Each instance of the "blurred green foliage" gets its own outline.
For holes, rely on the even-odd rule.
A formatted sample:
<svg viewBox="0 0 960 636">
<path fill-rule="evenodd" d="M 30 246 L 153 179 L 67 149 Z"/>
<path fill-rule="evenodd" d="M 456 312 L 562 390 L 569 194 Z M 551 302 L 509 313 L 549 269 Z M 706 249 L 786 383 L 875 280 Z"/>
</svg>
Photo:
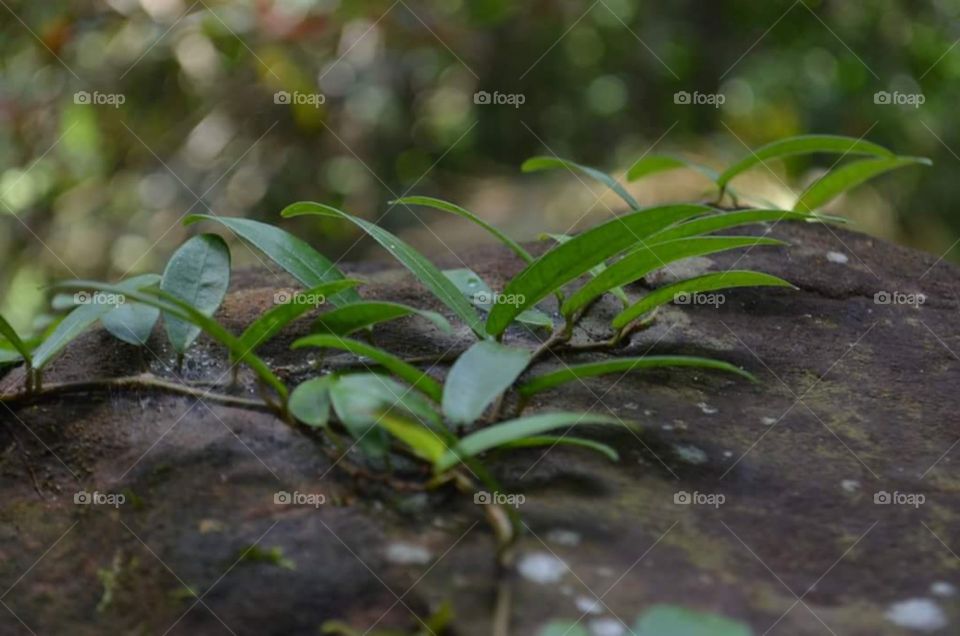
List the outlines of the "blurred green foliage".
<svg viewBox="0 0 960 636">
<path fill-rule="evenodd" d="M 774 138 L 810 131 L 863 136 L 901 153 L 933 157 L 934 169 L 905 171 L 871 186 L 873 194 L 852 201 L 867 229 L 940 253 L 950 249 L 960 224 L 952 209 L 960 130 L 950 124 L 960 73 L 960 3 L 944 0 L 781 1 L 689 0 L 668 3 L 475 0 L 252 0 L 225 2 L 214 0 L 5 0 L 0 10 L 0 254 L 0 310 L 24 329 L 45 300 L 41 287 L 57 277 L 121 277 L 130 272 L 156 271 L 187 232 L 177 221 L 188 213 L 219 213 L 274 220 L 282 207 L 301 198 L 329 202 L 375 219 L 388 210 L 387 201 L 410 191 L 467 203 L 476 192 L 514 182 L 526 188 L 538 178 L 520 176 L 517 166 L 529 155 L 554 153 L 611 170 L 622 170 L 649 149 L 687 153 L 717 167 Z M 563 232 L 593 199 L 557 202 L 551 180 L 516 202 L 501 196 L 496 211 L 509 229 L 513 217 L 542 217 L 548 208 Z M 332 257 L 345 254 L 357 238 L 340 224 L 297 226 Z M 811 179 L 811 162 L 798 159 L 766 179 L 794 184 Z M 677 91 L 724 95 L 722 106 L 674 103 Z M 414 211 L 400 207 L 381 221 L 389 226 L 420 225 Z M 877 103 L 876 92 L 923 96 L 923 105 Z M 498 97 L 521 95 L 511 103 L 476 103 L 478 90 Z"/>
</svg>

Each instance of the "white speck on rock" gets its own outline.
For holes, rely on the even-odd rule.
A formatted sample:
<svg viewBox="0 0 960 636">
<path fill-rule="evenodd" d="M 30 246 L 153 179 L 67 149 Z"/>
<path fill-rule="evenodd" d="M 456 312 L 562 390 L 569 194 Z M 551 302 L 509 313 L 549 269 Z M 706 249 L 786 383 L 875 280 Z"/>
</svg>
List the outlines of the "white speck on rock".
<svg viewBox="0 0 960 636">
<path fill-rule="evenodd" d="M 574 547 L 580 544 L 580 535 L 573 531 L 560 528 L 549 530 L 546 537 L 548 541 L 555 544 Z"/>
<path fill-rule="evenodd" d="M 699 448 L 691 445 L 674 445 L 674 450 L 682 460 L 692 464 L 702 464 L 706 462 L 708 458 L 705 452 Z"/>
<path fill-rule="evenodd" d="M 733 452 L 731 451 L 724 451 L 723 456 L 727 458 L 729 458 L 733 456 Z"/>
<path fill-rule="evenodd" d="M 406 565 L 421 565 L 429 563 L 432 558 L 431 553 L 424 547 L 414 544 L 397 542 L 389 545 L 386 552 L 386 556 L 388 560 L 394 563 Z"/>
<path fill-rule="evenodd" d="M 892 604 L 885 615 L 890 621 L 901 627 L 922 631 L 934 631 L 945 627 L 948 623 L 945 613 L 933 600 L 922 598 L 916 598 Z"/>
<path fill-rule="evenodd" d="M 849 479 L 841 480 L 841 486 L 844 491 L 851 493 L 856 492 L 860 487 L 860 482 L 856 480 Z"/>
<path fill-rule="evenodd" d="M 711 407 L 704 402 L 700 402 L 697 406 L 699 407 L 704 414 L 711 415 L 717 413 L 718 409 Z"/>
<path fill-rule="evenodd" d="M 568 568 L 564 562 L 551 554 L 546 552 L 534 552 L 523 556 L 518 565 L 518 571 L 525 579 L 542 584 L 555 583 L 563 577 Z"/>
<path fill-rule="evenodd" d="M 645 409 L 643 412 L 644 415 L 648 417 L 653 415 L 653 411 L 649 409 Z"/>
<path fill-rule="evenodd" d="M 587 596 L 578 596 L 575 600 L 576 608 L 582 613 L 595 615 L 603 613 L 601 601 Z"/>
<path fill-rule="evenodd" d="M 777 423 L 778 419 L 771 417 L 762 417 L 762 422 L 764 425 L 771 426 Z"/>
<path fill-rule="evenodd" d="M 842 264 L 848 263 L 849 259 L 847 255 L 840 252 L 832 251 L 827 251 L 826 256 L 827 260 L 833 263 Z"/>
<path fill-rule="evenodd" d="M 948 582 L 939 581 L 934 583 L 929 587 L 932 594 L 943 597 L 953 596 L 956 592 L 956 587 Z"/>
<path fill-rule="evenodd" d="M 632 402 L 629 402 L 624 405 L 625 408 L 630 410 L 634 410 L 638 409 L 638 405 L 637 404 Z"/>
<path fill-rule="evenodd" d="M 622 636 L 625 632 L 623 625 L 618 620 L 611 618 L 592 619 L 588 625 L 591 636 Z"/>
</svg>

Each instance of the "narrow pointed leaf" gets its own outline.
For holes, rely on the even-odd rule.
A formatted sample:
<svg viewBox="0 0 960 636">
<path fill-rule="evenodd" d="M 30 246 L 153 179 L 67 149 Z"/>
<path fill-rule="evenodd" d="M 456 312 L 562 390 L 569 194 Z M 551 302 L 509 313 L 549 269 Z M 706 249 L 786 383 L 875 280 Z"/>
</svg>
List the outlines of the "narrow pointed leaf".
<svg viewBox="0 0 960 636">
<path fill-rule="evenodd" d="M 411 365 L 390 353 L 359 341 L 334 335 L 321 335 L 308 336 L 299 339 L 293 343 L 292 348 L 297 349 L 310 346 L 344 350 L 371 359 L 374 363 L 387 369 L 394 375 L 431 398 L 436 402 L 440 402 L 442 395 L 442 388 L 440 384 L 425 372 Z"/>
<path fill-rule="evenodd" d="M 627 255 L 580 288 L 566 300 L 560 311 L 568 317 L 589 303 L 615 285 L 625 285 L 640 279 L 649 273 L 681 259 L 706 255 L 726 250 L 763 245 L 786 245 L 783 241 L 757 237 L 732 237 L 711 236 L 676 240 L 641 247 Z"/>
<path fill-rule="evenodd" d="M 499 448 L 524 448 L 561 445 L 567 445 L 585 448 L 596 451 L 604 455 L 612 461 L 618 461 L 619 456 L 615 449 L 606 444 L 583 438 L 568 436 L 534 436 L 524 438 L 504 444 Z"/>
<path fill-rule="evenodd" d="M 625 374 L 634 371 L 659 368 L 690 367 L 717 370 L 733 373 L 755 382 L 755 376 L 727 362 L 708 358 L 692 356 L 678 356 L 654 355 L 638 357 L 619 358 L 590 363 L 569 365 L 557 371 L 536 376 L 519 387 L 518 392 L 526 398 L 540 392 L 554 388 L 574 380 L 616 373 Z"/>
<path fill-rule="evenodd" d="M 878 175 L 904 166 L 921 164 L 926 165 L 931 165 L 930 159 L 913 157 L 896 157 L 894 158 L 872 158 L 860 160 L 846 164 L 829 172 L 804 191 L 794 207 L 794 211 L 807 212 L 821 207 L 840 194 L 861 184 Z"/>
<path fill-rule="evenodd" d="M 288 408 L 291 414 L 299 421 L 309 426 L 319 428 L 326 427 L 329 420 L 330 406 L 330 387 L 334 379 L 332 375 L 307 380 L 296 387 L 290 394 Z"/>
<path fill-rule="evenodd" d="M 744 270 L 732 270 L 726 272 L 710 274 L 685 280 L 656 289 L 645 296 L 639 301 L 626 309 L 615 317 L 612 324 L 614 329 L 620 329 L 644 314 L 661 305 L 672 302 L 677 295 L 706 292 L 737 287 L 771 286 L 794 287 L 790 283 L 778 277 L 763 273 Z"/>
<path fill-rule="evenodd" d="M 483 324 L 478 314 L 471 305 L 448 279 L 428 259 L 391 233 L 376 225 L 330 206 L 309 202 L 293 203 L 282 211 L 283 217 L 292 217 L 304 215 L 315 215 L 338 218 L 352 222 L 373 238 L 402 264 L 444 304 L 450 309 L 481 338 L 486 336 Z"/>
<path fill-rule="evenodd" d="M 454 424 L 468 424 L 479 418 L 487 407 L 523 372 L 530 360 L 531 352 L 525 349 L 510 347 L 492 341 L 486 340 L 475 343 L 456 360 L 450 370 L 445 381 L 442 403 L 442 411 L 446 418 Z"/>
<path fill-rule="evenodd" d="M 717 182 L 721 189 L 734 177 L 765 161 L 795 155 L 821 153 L 860 155 L 869 155 L 892 158 L 894 153 L 874 143 L 851 137 L 828 135 L 804 135 L 779 140 L 761 147 L 751 152 L 719 175 Z"/>
<path fill-rule="evenodd" d="M 658 604 L 649 608 L 638 617 L 631 632 L 636 636 L 754 636 L 754 632 L 747 624 L 716 614 L 704 612 L 674 605 Z"/>
<path fill-rule="evenodd" d="M 317 318 L 313 325 L 313 330 L 322 333 L 328 333 L 336 335 L 346 335 L 379 323 L 415 315 L 425 318 L 436 325 L 443 333 L 451 333 L 452 329 L 448 321 L 441 315 L 435 312 L 421 310 L 398 303 L 378 301 L 363 301 L 340 307 L 324 313 Z"/>
<path fill-rule="evenodd" d="M 640 159 L 628 170 L 626 178 L 631 182 L 653 174 L 682 168 L 690 169 L 703 175 L 712 182 L 716 182 L 718 175 L 716 171 L 706 166 L 680 158 L 667 155 L 650 155 Z"/>
<path fill-rule="evenodd" d="M 711 208 L 700 205 L 681 204 L 656 207 L 638 211 L 613 219 L 584 232 L 567 242 L 552 249 L 537 259 L 510 281 L 503 292 L 502 298 L 517 300 L 514 304 L 496 303 L 488 316 L 487 331 L 494 336 L 501 334 L 521 311 L 534 305 L 548 295 L 608 259 L 635 244 L 643 242 L 653 233 L 683 219 L 710 212 Z"/>
<path fill-rule="evenodd" d="M 565 169 L 583 174 L 605 185 L 612 190 L 633 210 L 640 209 L 640 204 L 619 182 L 610 175 L 594 168 L 556 157 L 538 156 L 526 160 L 521 167 L 522 172 L 532 172 L 556 169 Z"/>
<path fill-rule="evenodd" d="M 392 435 L 408 445 L 416 455 L 429 462 L 433 465 L 441 458 L 448 448 L 442 439 L 433 431 L 422 424 L 397 416 L 391 413 L 383 413 L 377 420 L 377 424 L 388 431 Z"/>
<path fill-rule="evenodd" d="M 465 436 L 456 447 L 446 452 L 436 465 L 436 472 L 442 472 L 454 466 L 464 458 L 469 458 L 494 448 L 525 438 L 538 435 L 561 428 L 568 428 L 576 425 L 597 424 L 626 426 L 626 423 L 616 418 L 590 413 L 557 412 L 533 415 L 519 418 L 496 424 Z"/>
<path fill-rule="evenodd" d="M 292 294 L 287 301 L 272 308 L 263 314 L 247 327 L 240 337 L 240 341 L 250 350 L 254 350 L 272 338 L 283 328 L 307 312 L 316 308 L 329 297 L 358 285 L 362 282 L 350 278 L 321 284 L 305 292 Z"/>
<path fill-rule="evenodd" d="M 518 256 L 527 263 L 532 262 L 533 258 L 523 247 L 500 230 L 468 210 L 456 205 L 440 199 L 424 196 L 408 196 L 390 202 L 391 204 L 420 205 L 429 207 L 448 212 L 469 220 L 481 227 L 500 241 Z"/>
<path fill-rule="evenodd" d="M 624 290 L 619 286 L 615 286 L 608 289 L 609 292 L 622 302 L 624 306 L 629 305 L 629 300 Z M 555 234 L 549 233 L 545 235 L 561 244 L 566 243 L 572 239 L 572 236 L 564 234 Z M 591 276 L 596 277 L 603 273 L 607 267 L 605 263 L 600 263 L 588 271 Z"/>
<path fill-rule="evenodd" d="M 647 244 L 660 243 L 672 240 L 700 235 L 741 226 L 766 222 L 793 221 L 837 221 L 839 217 L 828 217 L 824 215 L 815 215 L 778 209 L 752 209 L 714 214 L 682 223 L 677 224 L 655 233 L 648 239 Z"/>
<path fill-rule="evenodd" d="M 0 314 L 0 333 L 29 365 L 33 359 L 29 348 L 18 335 L 15 330 L 4 317 Z"/>
<path fill-rule="evenodd" d="M 24 360 L 22 354 L 12 348 L 5 346 L 0 346 L 0 366 L 5 366 L 19 363 Z M 9 343 L 5 340 L 0 340 L 0 344 L 5 345 Z"/>
<path fill-rule="evenodd" d="M 203 220 L 215 221 L 222 224 L 264 254 L 296 279 L 307 288 L 312 288 L 324 283 L 340 280 L 345 278 L 342 272 L 328 259 L 304 241 L 281 229 L 272 225 L 248 219 L 213 215 L 189 215 L 184 221 L 185 226 Z M 329 301 L 336 306 L 359 301 L 361 296 L 353 289 L 347 289 L 330 297 Z"/>
<path fill-rule="evenodd" d="M 487 283 L 477 274 L 469 268 L 456 268 L 442 271 L 445 276 L 455 285 L 474 306 L 488 312 L 493 305 L 494 293 Z M 553 330 L 554 326 L 552 318 L 544 312 L 536 308 L 530 308 L 517 315 L 516 320 L 521 323 Z"/>
<path fill-rule="evenodd" d="M 160 315 L 159 310 L 154 307 L 133 302 L 129 303 L 124 302 L 102 316 L 100 320 L 103 327 L 118 339 L 134 346 L 142 346 L 147 342 Z M 160 276 L 155 274 L 146 274 L 132 278 L 125 282 L 140 288 L 156 284 L 160 280 Z"/>
<path fill-rule="evenodd" d="M 178 248 L 167 263 L 160 285 L 161 290 L 185 302 L 207 317 L 211 317 L 219 307 L 226 294 L 230 276 L 230 252 L 222 238 L 213 234 L 201 234 L 190 239 Z M 180 319 L 173 315 L 164 314 L 164 321 L 168 337 L 175 350 L 180 354 L 184 353 L 199 335 L 201 330 L 198 325 Z"/>
</svg>

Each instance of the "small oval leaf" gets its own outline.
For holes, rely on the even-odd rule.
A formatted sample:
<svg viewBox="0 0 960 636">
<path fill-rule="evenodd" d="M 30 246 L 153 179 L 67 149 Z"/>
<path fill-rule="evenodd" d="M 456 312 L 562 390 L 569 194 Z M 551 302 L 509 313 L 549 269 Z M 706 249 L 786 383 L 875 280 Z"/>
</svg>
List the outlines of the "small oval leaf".
<svg viewBox="0 0 960 636">
<path fill-rule="evenodd" d="M 458 357 L 450 369 L 444 384 L 442 407 L 443 414 L 452 424 L 469 424 L 480 417 L 488 405 L 510 386 L 526 367 L 531 357 L 531 352 L 525 349 L 510 347 L 491 341 L 479 341 Z"/>
<path fill-rule="evenodd" d="M 318 378 L 313 378 L 298 385 L 290 394 L 288 408 L 291 414 L 299 421 L 309 426 L 320 428 L 326 427 L 329 419 L 330 405 L 330 388 L 333 376 L 325 376 Z"/>
<path fill-rule="evenodd" d="M 143 346 L 149 338 L 160 314 L 159 310 L 154 307 L 134 302 L 124 302 L 101 317 L 100 321 L 104 328 L 121 341 L 137 346 Z M 124 283 L 133 285 L 138 289 L 155 284 L 160 280 L 160 276 L 155 274 L 147 274 L 134 277 Z"/>
</svg>

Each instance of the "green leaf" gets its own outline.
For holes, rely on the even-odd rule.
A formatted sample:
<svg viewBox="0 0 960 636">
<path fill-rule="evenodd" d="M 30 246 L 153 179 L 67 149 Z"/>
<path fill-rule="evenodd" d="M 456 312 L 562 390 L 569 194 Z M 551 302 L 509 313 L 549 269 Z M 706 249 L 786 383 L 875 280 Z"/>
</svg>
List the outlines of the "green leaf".
<svg viewBox="0 0 960 636">
<path fill-rule="evenodd" d="M 24 360 L 23 356 L 18 351 L 6 346 L 8 344 L 6 340 L 0 340 L 0 347 L 0 366 L 5 366 L 18 363 Z"/>
<path fill-rule="evenodd" d="M 436 433 L 422 424 L 413 422 L 384 412 L 378 419 L 377 423 L 395 437 L 407 444 L 414 452 L 418 456 L 432 464 L 436 463 L 447 450 L 447 446 Z"/>
<path fill-rule="evenodd" d="M 561 313 L 570 316 L 612 287 L 627 284 L 638 280 L 650 272 L 682 259 L 710 254 L 726 250 L 761 245 L 786 245 L 783 241 L 748 236 L 738 237 L 711 236 L 677 240 L 642 246 L 635 251 L 628 254 L 579 289 L 567 299 L 561 308 Z"/>
<path fill-rule="evenodd" d="M 619 461 L 619 456 L 615 449 L 606 444 L 583 438 L 568 436 L 561 437 L 557 436 L 533 436 L 524 438 L 504 444 L 499 448 L 506 448 L 510 449 L 562 445 L 567 445 L 585 448 L 598 452 L 604 455 L 612 461 Z"/>
<path fill-rule="evenodd" d="M 828 217 L 824 215 L 814 215 L 777 209 L 754 209 L 714 214 L 671 226 L 651 235 L 647 244 L 660 243 L 671 240 L 695 236 L 746 225 L 765 222 L 792 221 L 836 221 L 839 217 Z"/>
<path fill-rule="evenodd" d="M 334 376 L 325 376 L 308 380 L 296 387 L 290 394 L 288 408 L 291 414 L 299 421 L 309 426 L 321 428 L 326 427 L 329 419 L 330 405 L 330 387 Z"/>
<path fill-rule="evenodd" d="M 754 632 L 748 625 L 716 614 L 698 611 L 674 605 L 658 604 L 649 608 L 638 617 L 632 631 L 637 636 L 752 636 Z"/>
<path fill-rule="evenodd" d="M 719 370 L 737 374 L 752 381 L 756 380 L 754 376 L 727 362 L 703 357 L 654 355 L 650 356 L 619 358 L 590 363 L 566 365 L 560 370 L 536 376 L 519 387 L 518 391 L 524 398 L 574 380 L 615 373 L 625 373 L 644 369 L 678 367 L 692 367 Z"/>
<path fill-rule="evenodd" d="M 6 319 L 0 314 L 0 335 L 3 335 L 10 344 L 28 364 L 31 364 L 32 358 L 30 350 Z"/>
<path fill-rule="evenodd" d="M 392 354 L 362 342 L 355 340 L 332 335 L 312 335 L 296 340 L 291 347 L 297 349 L 309 346 L 339 349 L 369 358 L 432 399 L 436 402 L 440 402 L 442 395 L 442 388 L 440 384 L 425 372 L 411 365 Z"/>
<path fill-rule="evenodd" d="M 587 629 L 577 622 L 569 621 L 552 621 L 539 632 L 538 636 L 589 636 Z"/>
<path fill-rule="evenodd" d="M 624 426 L 624 422 L 618 419 L 591 413 L 556 412 L 538 414 L 515 419 L 496 424 L 465 436 L 456 447 L 446 452 L 436 465 L 436 472 L 442 472 L 451 468 L 461 461 L 461 458 L 469 458 L 491 449 L 525 438 L 538 435 L 555 429 L 587 424 L 619 425 Z"/>
<path fill-rule="evenodd" d="M 732 270 L 727 272 L 708 274 L 661 287 L 651 292 L 616 316 L 612 323 L 613 329 L 621 329 L 637 318 L 661 305 L 674 301 L 676 296 L 738 287 L 761 286 L 778 286 L 794 288 L 792 284 L 778 277 L 763 273 L 746 270 Z"/>
<path fill-rule="evenodd" d="M 100 318 L 102 326 L 119 340 L 135 346 L 142 346 L 147 342 L 160 315 L 159 309 L 138 303 L 124 303 L 117 306 Z M 155 274 L 146 274 L 132 278 L 124 282 L 133 285 L 138 289 L 156 284 L 160 280 L 160 276 Z"/>
<path fill-rule="evenodd" d="M 563 168 L 575 172 L 581 173 L 605 185 L 612 190 L 633 210 L 638 210 L 641 206 L 618 181 L 608 174 L 594 168 L 556 157 L 538 156 L 527 159 L 520 168 L 525 173 Z"/>
<path fill-rule="evenodd" d="M 722 190 L 732 178 L 767 160 L 802 154 L 827 153 L 846 155 L 872 155 L 880 157 L 894 157 L 892 152 L 876 144 L 851 137 L 828 135 L 802 135 L 779 140 L 756 149 L 719 175 L 716 182 Z"/>
<path fill-rule="evenodd" d="M 441 271 L 464 295 L 474 306 L 489 312 L 493 305 L 494 293 L 487 283 L 477 274 L 469 268 L 458 268 Z M 536 308 L 530 308 L 517 315 L 516 320 L 522 323 L 553 330 L 554 326 L 552 318 L 544 312 Z"/>
<path fill-rule="evenodd" d="M 631 182 L 656 173 L 683 168 L 687 168 L 706 176 L 711 182 L 716 182 L 718 175 L 716 171 L 704 165 L 668 155 L 649 155 L 640 159 L 628 170 L 626 178 Z"/>
<path fill-rule="evenodd" d="M 495 304 L 487 319 L 487 330 L 491 335 L 498 336 L 505 330 L 518 313 L 542 300 L 545 296 L 634 244 L 645 240 L 649 235 L 682 219 L 709 212 L 711 208 L 702 205 L 683 204 L 656 207 L 638 211 L 613 219 L 584 232 L 566 243 L 556 246 L 529 265 L 508 283 L 501 298 L 518 300 L 513 304 L 499 303 Z"/>
<path fill-rule="evenodd" d="M 441 315 L 435 312 L 422 310 L 398 303 L 379 301 L 362 301 L 340 307 L 324 313 L 317 318 L 313 325 L 313 330 L 324 333 L 330 333 L 336 335 L 347 335 L 361 329 L 372 326 L 378 323 L 397 319 L 413 315 L 418 315 L 427 319 L 436 325 L 443 333 L 451 333 L 452 329 L 448 321 Z"/>
<path fill-rule="evenodd" d="M 177 297 L 158 289 L 139 291 L 124 288 L 122 285 L 111 285 L 93 281 L 77 280 L 58 284 L 55 288 L 83 290 L 91 289 L 114 294 L 122 294 L 128 299 L 159 308 L 164 314 L 171 314 L 183 321 L 189 321 L 228 348 L 233 358 L 248 365 L 257 375 L 263 383 L 273 388 L 281 398 L 286 399 L 287 391 L 283 384 L 269 368 L 264 361 L 245 348 L 240 341 L 212 318 L 202 313 Z M 88 307 L 97 307 L 101 305 L 82 305 L 61 322 L 58 330 L 75 312 Z"/>
<path fill-rule="evenodd" d="M 828 173 L 808 187 L 802 194 L 794 207 L 794 211 L 811 211 L 822 206 L 843 192 L 857 186 L 878 175 L 901 167 L 920 164 L 925 165 L 931 165 L 930 159 L 915 157 L 897 157 L 893 158 L 873 158 L 860 160 L 846 164 Z"/>
<path fill-rule="evenodd" d="M 308 243 L 275 226 L 248 219 L 210 215 L 189 215 L 183 222 L 187 225 L 203 220 L 209 220 L 221 223 L 264 254 L 309 289 L 325 283 L 345 279 L 344 275 L 331 261 L 311 247 Z M 327 299 L 336 306 L 359 301 L 361 296 L 353 289 L 347 289 Z"/>
<path fill-rule="evenodd" d="M 523 372 L 530 360 L 531 352 L 525 349 L 510 347 L 489 340 L 477 342 L 458 357 L 452 366 L 445 380 L 442 403 L 442 410 L 447 419 L 454 424 L 468 424 L 479 418 L 487 407 L 491 403 Z"/>
<path fill-rule="evenodd" d="M 350 279 L 343 279 L 321 284 L 305 292 L 300 292 L 290 295 L 286 302 L 277 305 L 263 314 L 247 327 L 241 335 L 240 340 L 246 348 L 253 351 L 272 338 L 287 325 L 305 313 L 325 302 L 327 298 L 342 291 L 360 285 L 361 281 Z M 275 302 L 281 297 L 278 293 L 275 297 Z"/>
<path fill-rule="evenodd" d="M 618 286 L 614 286 L 608 290 L 613 295 L 622 302 L 624 306 L 629 305 L 629 300 L 624 290 Z M 564 234 L 557 234 L 547 233 L 545 236 L 552 239 L 558 243 L 563 244 L 568 242 L 574 237 Z M 588 271 L 591 276 L 596 277 L 603 273 L 607 267 L 605 263 L 600 263 Z"/>
<path fill-rule="evenodd" d="M 289 206 L 282 211 L 282 217 L 292 217 L 306 215 L 315 215 L 339 218 L 352 222 L 377 241 L 403 265 L 443 303 L 450 309 L 481 338 L 486 336 L 483 324 L 479 316 L 470 304 L 449 280 L 425 257 L 391 233 L 376 225 L 330 206 L 309 202 L 299 202 Z"/>
<path fill-rule="evenodd" d="M 392 204 L 421 205 L 448 212 L 469 220 L 481 227 L 500 241 L 518 256 L 527 263 L 532 262 L 533 258 L 523 247 L 500 230 L 466 209 L 446 201 L 432 197 L 422 196 L 408 196 L 388 202 Z"/>
<path fill-rule="evenodd" d="M 201 234 L 188 240 L 174 252 L 167 264 L 160 285 L 161 290 L 185 302 L 207 317 L 212 317 L 225 297 L 230 277 L 230 252 L 222 238 L 213 234 Z M 196 339 L 202 329 L 197 325 L 180 319 L 173 315 L 163 314 L 168 337 L 177 354 L 183 354 Z"/>
</svg>

